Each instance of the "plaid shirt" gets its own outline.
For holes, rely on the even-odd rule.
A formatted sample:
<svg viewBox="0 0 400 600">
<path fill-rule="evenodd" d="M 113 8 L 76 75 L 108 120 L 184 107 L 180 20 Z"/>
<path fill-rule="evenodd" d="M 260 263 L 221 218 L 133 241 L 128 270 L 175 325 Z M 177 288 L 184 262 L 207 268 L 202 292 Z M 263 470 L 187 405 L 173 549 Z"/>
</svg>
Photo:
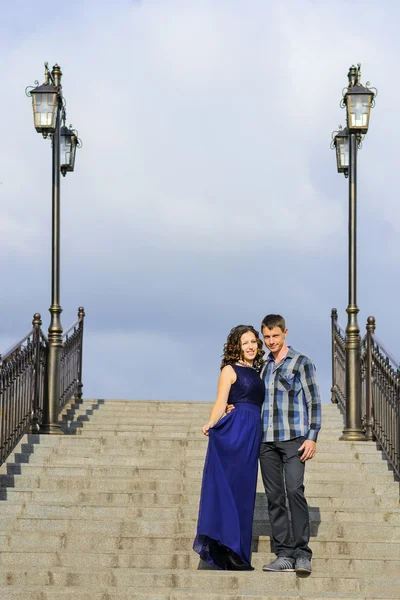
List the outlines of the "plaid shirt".
<svg viewBox="0 0 400 600">
<path fill-rule="evenodd" d="M 261 368 L 260 376 L 265 382 L 265 400 L 263 406 L 262 416 L 263 442 L 284 441 L 303 436 L 308 439 L 316 442 L 321 425 L 321 403 L 314 365 L 308 357 L 290 347 L 287 355 L 277 366 L 271 353 Z"/>
</svg>

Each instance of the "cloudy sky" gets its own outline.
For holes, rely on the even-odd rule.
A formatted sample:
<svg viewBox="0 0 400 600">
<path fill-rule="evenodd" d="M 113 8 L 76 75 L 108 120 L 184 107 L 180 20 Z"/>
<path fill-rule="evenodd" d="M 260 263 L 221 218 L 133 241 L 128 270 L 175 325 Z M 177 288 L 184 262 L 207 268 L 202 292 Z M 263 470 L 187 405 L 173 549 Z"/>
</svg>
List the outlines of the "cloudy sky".
<svg viewBox="0 0 400 600">
<path fill-rule="evenodd" d="M 31 102 L 23 91 L 37 79 L 43 81 L 44 61 L 61 65 L 68 122 L 77 128 L 84 144 L 77 157 L 75 171 L 62 180 L 62 322 L 65 329 L 74 321 L 79 304 L 86 308 L 84 390 L 86 397 L 195 400 L 214 400 L 222 346 L 231 327 L 240 323 L 259 325 L 264 314 L 277 311 L 287 318 L 290 344 L 315 359 L 324 400 L 330 399 L 330 310 L 337 306 L 342 324 L 346 324 L 347 286 L 347 180 L 336 173 L 335 156 L 329 147 L 332 131 L 345 122 L 345 111 L 338 107 L 350 64 L 362 62 L 362 82 L 370 81 L 379 91 L 369 131 L 359 156 L 358 184 L 358 303 L 362 330 L 370 313 L 377 318 L 377 333 L 394 355 L 400 356 L 397 301 L 400 219 L 398 151 L 398 70 L 400 9 L 394 1 L 218 0 L 75 0 L 65 7 L 46 0 L 15 0 L 0 6 L 0 46 L 2 135 L 0 173 L 0 349 L 4 351 L 27 332 L 34 312 L 41 312 L 46 330 L 49 324 L 51 215 L 51 147 L 33 129 Z"/>
</svg>

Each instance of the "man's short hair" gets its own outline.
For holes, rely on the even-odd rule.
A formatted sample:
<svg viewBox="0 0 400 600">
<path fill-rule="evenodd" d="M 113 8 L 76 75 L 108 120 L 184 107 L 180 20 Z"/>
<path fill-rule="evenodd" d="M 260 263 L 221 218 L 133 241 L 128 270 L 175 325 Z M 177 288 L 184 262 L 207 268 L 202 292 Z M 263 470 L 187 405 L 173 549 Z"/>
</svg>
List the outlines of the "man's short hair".
<svg viewBox="0 0 400 600">
<path fill-rule="evenodd" d="M 262 321 L 261 328 L 266 327 L 269 329 L 273 329 L 275 327 L 279 327 L 282 331 L 283 332 L 285 331 L 286 327 L 285 319 L 280 315 L 276 314 L 267 314 Z"/>
</svg>

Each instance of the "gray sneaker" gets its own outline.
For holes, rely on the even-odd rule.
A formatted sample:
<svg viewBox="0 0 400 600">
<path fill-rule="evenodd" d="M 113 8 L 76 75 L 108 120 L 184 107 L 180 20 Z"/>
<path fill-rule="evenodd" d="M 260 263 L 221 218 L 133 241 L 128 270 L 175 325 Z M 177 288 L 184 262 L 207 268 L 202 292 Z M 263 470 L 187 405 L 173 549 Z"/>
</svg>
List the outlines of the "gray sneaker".
<svg viewBox="0 0 400 600">
<path fill-rule="evenodd" d="M 305 576 L 310 575 L 312 571 L 311 562 L 310 560 L 304 557 L 301 557 L 295 560 L 295 571 L 297 575 L 301 576 Z"/>
<path fill-rule="evenodd" d="M 295 572 L 295 563 L 294 559 L 287 557 L 277 557 L 271 564 L 263 565 L 263 571 L 282 572 Z"/>
</svg>

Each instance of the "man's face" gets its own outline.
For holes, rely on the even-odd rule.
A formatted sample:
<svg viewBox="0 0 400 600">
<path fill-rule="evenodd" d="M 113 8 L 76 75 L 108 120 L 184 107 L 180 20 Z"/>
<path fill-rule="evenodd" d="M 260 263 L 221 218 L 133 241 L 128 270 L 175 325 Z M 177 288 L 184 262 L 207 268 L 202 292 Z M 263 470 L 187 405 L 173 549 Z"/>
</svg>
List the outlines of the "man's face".
<svg viewBox="0 0 400 600">
<path fill-rule="evenodd" d="M 283 332 L 280 327 L 275 327 L 271 329 L 264 326 L 262 330 L 263 339 L 266 346 L 270 352 L 277 353 L 283 348 L 288 330 L 286 328 Z"/>
</svg>

